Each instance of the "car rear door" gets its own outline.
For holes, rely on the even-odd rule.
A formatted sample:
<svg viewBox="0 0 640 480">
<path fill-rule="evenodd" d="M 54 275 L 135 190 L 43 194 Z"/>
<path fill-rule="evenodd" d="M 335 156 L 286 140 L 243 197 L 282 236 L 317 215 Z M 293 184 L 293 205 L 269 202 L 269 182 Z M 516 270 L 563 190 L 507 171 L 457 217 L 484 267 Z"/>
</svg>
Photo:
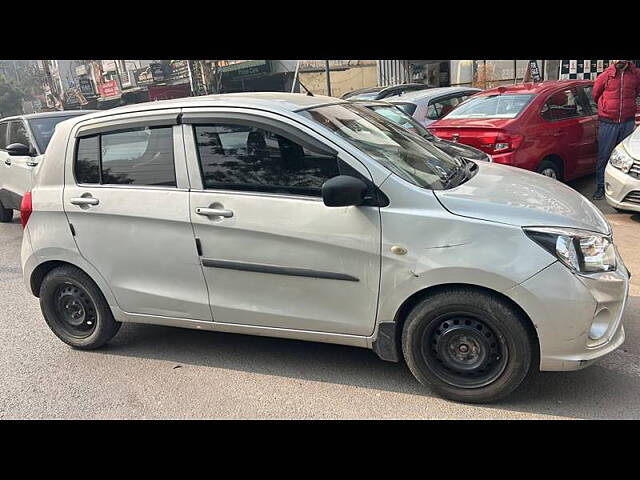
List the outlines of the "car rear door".
<svg viewBox="0 0 640 480">
<path fill-rule="evenodd" d="M 324 205 L 319 189 L 326 179 L 345 172 L 372 181 L 369 172 L 356 159 L 318 139 L 309 128 L 280 115 L 252 110 L 239 113 L 231 109 L 188 110 L 182 117 L 191 184 L 191 216 L 196 237 L 201 246 L 202 264 L 208 287 L 214 322 L 353 335 L 371 335 L 374 329 L 380 276 L 380 254 L 381 236 L 379 207 L 369 206 L 332 208 Z"/>
<path fill-rule="evenodd" d="M 596 169 L 598 150 L 597 143 L 598 121 L 598 109 L 597 104 L 593 99 L 593 84 L 586 84 L 577 87 L 578 93 L 589 111 L 587 116 L 588 120 L 584 122 L 585 134 L 587 135 L 585 149 L 585 155 L 584 174 L 594 173 Z"/>
<path fill-rule="evenodd" d="M 559 90 L 550 94 L 542 108 L 541 113 L 542 118 L 548 123 L 541 129 L 539 138 L 546 151 L 545 155 L 552 154 L 557 155 L 563 160 L 564 168 L 564 179 L 569 180 L 588 173 L 592 165 L 592 150 L 593 127 L 590 116 L 590 111 L 578 96 L 577 89 L 573 87 Z"/>
<path fill-rule="evenodd" d="M 63 199 L 65 211 L 81 255 L 96 268 L 109 284 L 120 309 L 129 314 L 160 316 L 179 319 L 212 320 L 206 287 L 189 216 L 189 185 L 185 163 L 181 128 L 177 123 L 179 109 L 150 112 L 117 118 L 95 119 L 75 127 L 68 148 Z"/>
</svg>

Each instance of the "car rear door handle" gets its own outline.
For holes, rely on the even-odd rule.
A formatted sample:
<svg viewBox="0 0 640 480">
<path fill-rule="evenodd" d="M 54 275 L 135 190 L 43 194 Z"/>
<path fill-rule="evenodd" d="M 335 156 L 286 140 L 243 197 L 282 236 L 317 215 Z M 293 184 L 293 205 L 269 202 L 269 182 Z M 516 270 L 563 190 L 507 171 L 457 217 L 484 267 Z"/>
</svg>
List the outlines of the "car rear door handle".
<svg viewBox="0 0 640 480">
<path fill-rule="evenodd" d="M 11 160 L 7 158 L 4 163 L 9 166 L 10 166 L 12 162 L 11 161 Z"/>
<path fill-rule="evenodd" d="M 76 205 L 82 206 L 83 205 L 98 205 L 99 203 L 99 199 L 91 197 L 77 197 L 75 198 L 71 198 L 70 201 L 71 204 Z"/>
<path fill-rule="evenodd" d="M 233 211 L 226 209 L 219 209 L 199 207 L 195 209 L 195 213 L 199 215 L 210 217 L 215 217 L 213 216 L 229 218 L 234 216 Z"/>
</svg>

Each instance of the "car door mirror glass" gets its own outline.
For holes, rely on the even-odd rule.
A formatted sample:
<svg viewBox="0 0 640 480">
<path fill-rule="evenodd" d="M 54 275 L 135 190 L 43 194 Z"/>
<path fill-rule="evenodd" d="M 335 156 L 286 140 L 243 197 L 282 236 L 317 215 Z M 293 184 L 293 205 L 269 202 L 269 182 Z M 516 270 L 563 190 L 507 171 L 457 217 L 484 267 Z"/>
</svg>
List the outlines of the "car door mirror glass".
<svg viewBox="0 0 640 480">
<path fill-rule="evenodd" d="M 6 147 L 7 153 L 11 156 L 31 156 L 31 148 L 21 143 L 12 143 Z"/>
<path fill-rule="evenodd" d="M 367 190 L 367 186 L 362 180 L 346 175 L 340 175 L 327 180 L 322 186 L 322 197 L 325 205 L 331 207 L 354 206 L 361 205 L 365 200 Z"/>
</svg>

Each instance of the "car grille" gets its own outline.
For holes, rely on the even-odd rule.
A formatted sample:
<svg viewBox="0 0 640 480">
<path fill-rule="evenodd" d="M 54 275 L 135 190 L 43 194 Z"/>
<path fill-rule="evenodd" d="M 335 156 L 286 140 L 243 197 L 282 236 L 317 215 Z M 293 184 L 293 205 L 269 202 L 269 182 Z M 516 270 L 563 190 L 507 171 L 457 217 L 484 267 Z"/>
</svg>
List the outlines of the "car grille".
<svg viewBox="0 0 640 480">
<path fill-rule="evenodd" d="M 626 202 L 635 204 L 640 205 L 640 191 L 631 191 L 633 192 L 629 192 L 623 200 L 623 202 Z"/>
<path fill-rule="evenodd" d="M 632 166 L 628 174 L 636 178 L 640 178 L 640 160 L 635 160 L 635 158 Z"/>
</svg>

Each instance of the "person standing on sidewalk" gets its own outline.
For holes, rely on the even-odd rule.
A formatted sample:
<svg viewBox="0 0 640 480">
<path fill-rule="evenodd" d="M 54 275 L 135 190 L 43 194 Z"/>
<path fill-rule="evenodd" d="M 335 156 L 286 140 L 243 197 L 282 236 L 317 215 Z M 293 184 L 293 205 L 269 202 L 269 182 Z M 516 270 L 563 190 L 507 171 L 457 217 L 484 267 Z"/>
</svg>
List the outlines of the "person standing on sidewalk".
<svg viewBox="0 0 640 480">
<path fill-rule="evenodd" d="M 592 198 L 596 200 L 603 198 L 605 189 L 604 184 L 605 169 L 614 148 L 625 138 L 632 133 L 635 127 L 635 115 L 637 111 L 636 99 L 640 94 L 640 70 L 629 60 L 615 60 L 596 79 L 593 90 L 593 98 L 598 106 L 598 155 L 596 175 L 597 183 L 597 188 Z"/>
</svg>

